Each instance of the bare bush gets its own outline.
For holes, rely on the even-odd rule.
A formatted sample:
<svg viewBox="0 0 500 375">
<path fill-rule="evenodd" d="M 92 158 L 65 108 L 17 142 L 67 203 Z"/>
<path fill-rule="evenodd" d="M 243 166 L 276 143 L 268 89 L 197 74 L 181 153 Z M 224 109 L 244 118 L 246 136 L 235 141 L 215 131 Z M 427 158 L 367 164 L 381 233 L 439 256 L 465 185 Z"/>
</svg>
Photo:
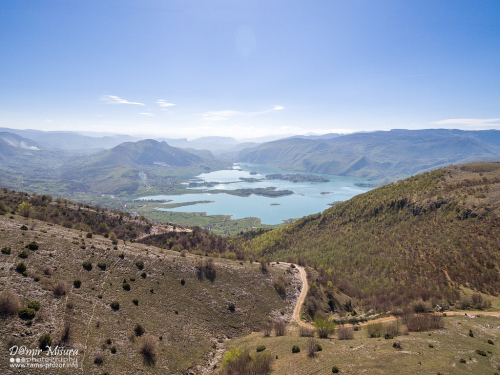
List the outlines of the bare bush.
<svg viewBox="0 0 500 375">
<path fill-rule="evenodd" d="M 272 329 L 272 324 L 267 322 L 267 323 L 264 324 L 263 329 L 264 333 L 264 337 L 269 337 L 271 335 Z"/>
<path fill-rule="evenodd" d="M 371 323 L 367 325 L 367 334 L 369 338 L 376 338 L 381 337 L 384 332 L 384 327 L 382 323 Z"/>
<path fill-rule="evenodd" d="M 17 294 L 10 290 L 4 290 L 0 295 L 0 315 L 16 315 L 21 307 L 21 304 Z"/>
<path fill-rule="evenodd" d="M 240 354 L 239 352 L 229 361 L 224 362 L 220 372 L 218 373 L 221 375 L 266 375 L 270 374 L 273 360 L 269 353 L 263 352 L 251 356 L 247 350 L 246 350 Z"/>
<path fill-rule="evenodd" d="M 278 276 L 273 282 L 273 286 L 277 293 L 281 296 L 285 296 L 286 294 L 286 285 L 287 283 L 285 277 L 282 275 Z"/>
<path fill-rule="evenodd" d="M 337 336 L 339 340 L 350 340 L 354 339 L 354 331 L 353 327 L 349 327 L 341 326 L 337 328 Z"/>
<path fill-rule="evenodd" d="M 385 336 L 388 336 L 392 338 L 396 337 L 400 335 L 401 335 L 401 326 L 402 324 L 400 319 L 397 319 L 395 322 L 385 325 Z"/>
<path fill-rule="evenodd" d="M 59 281 L 58 281 L 54 287 L 53 292 L 56 297 L 60 297 L 64 295 L 67 291 L 68 287 L 66 282 L 61 280 Z"/>
<path fill-rule="evenodd" d="M 154 337 L 150 335 L 146 335 L 142 340 L 140 348 L 140 353 L 142 354 L 143 358 L 145 364 L 151 366 L 155 365 L 156 361 L 156 357 L 158 352 L 158 340 Z"/>
<path fill-rule="evenodd" d="M 313 329 L 306 327 L 301 326 L 299 329 L 299 336 L 304 337 L 314 337 L 314 329 Z"/>
<path fill-rule="evenodd" d="M 46 266 L 44 269 L 44 274 L 49 276 L 53 274 L 54 272 L 54 268 L 50 266 Z"/>
<path fill-rule="evenodd" d="M 71 341 L 73 334 L 73 328 L 70 320 L 66 320 L 64 323 L 61 334 L 60 343 L 65 344 L 69 343 Z"/>
<path fill-rule="evenodd" d="M 407 327 L 409 332 L 419 332 L 443 328 L 444 324 L 443 319 L 443 315 L 439 314 L 419 314 L 421 315 L 413 314 L 407 314 L 403 319 Z"/>
<path fill-rule="evenodd" d="M 216 269 L 212 258 L 207 259 L 203 259 L 198 262 L 197 269 L 198 279 L 202 279 L 204 275 L 207 279 L 213 282 L 215 280 L 216 276 Z"/>
<path fill-rule="evenodd" d="M 286 325 L 284 321 L 280 320 L 274 322 L 274 329 L 276 336 L 283 336 L 285 335 L 285 331 Z"/>
<path fill-rule="evenodd" d="M 311 337 L 308 341 L 306 345 L 307 351 L 309 357 L 314 357 L 317 351 L 318 353 L 320 346 L 319 345 L 316 339 Z"/>
</svg>

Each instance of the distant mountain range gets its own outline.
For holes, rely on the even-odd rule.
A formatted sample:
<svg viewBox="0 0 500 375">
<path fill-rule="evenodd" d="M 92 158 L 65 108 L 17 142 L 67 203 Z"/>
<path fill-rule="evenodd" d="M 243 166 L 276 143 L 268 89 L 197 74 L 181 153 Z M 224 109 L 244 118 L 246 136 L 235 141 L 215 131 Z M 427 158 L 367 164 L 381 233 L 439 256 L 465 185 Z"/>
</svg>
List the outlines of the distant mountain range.
<svg viewBox="0 0 500 375">
<path fill-rule="evenodd" d="M 498 160 L 500 156 L 500 131 L 495 130 L 485 131 L 471 131 L 436 129 L 428 130 L 402 130 L 380 131 L 369 133 L 357 133 L 326 139 L 314 139 L 292 138 L 270 142 L 248 149 L 243 150 L 236 156 L 236 161 L 272 165 L 283 169 L 370 178 L 379 180 L 405 177 L 424 171 L 455 163 L 462 163 L 471 161 Z"/>
</svg>

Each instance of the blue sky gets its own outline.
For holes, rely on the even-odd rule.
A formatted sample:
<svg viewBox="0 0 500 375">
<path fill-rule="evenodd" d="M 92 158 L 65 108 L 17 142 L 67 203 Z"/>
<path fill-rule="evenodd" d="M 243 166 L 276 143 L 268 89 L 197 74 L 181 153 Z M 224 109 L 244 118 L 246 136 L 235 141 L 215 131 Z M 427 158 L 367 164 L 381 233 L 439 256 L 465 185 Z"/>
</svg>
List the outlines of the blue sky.
<svg viewBox="0 0 500 375">
<path fill-rule="evenodd" d="M 49 130 L 84 130 L 194 138 L 209 135 L 231 136 L 245 138 L 275 134 L 345 132 L 378 130 L 431 128 L 500 129 L 500 1 L 385 1 L 203 0 L 38 1 L 7 0 L 0 3 L 0 126 Z"/>
</svg>

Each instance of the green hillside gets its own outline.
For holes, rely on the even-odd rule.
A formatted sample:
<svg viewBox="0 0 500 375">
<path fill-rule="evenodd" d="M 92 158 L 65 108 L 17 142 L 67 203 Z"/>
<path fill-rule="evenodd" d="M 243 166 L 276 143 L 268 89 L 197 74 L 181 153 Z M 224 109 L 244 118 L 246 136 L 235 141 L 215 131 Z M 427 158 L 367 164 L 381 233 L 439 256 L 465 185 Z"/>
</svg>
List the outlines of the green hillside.
<svg viewBox="0 0 500 375">
<path fill-rule="evenodd" d="M 500 131 L 468 131 L 435 129 L 425 130 L 396 130 L 367 133 L 357 133 L 334 138 L 317 140 L 294 138 L 265 143 L 259 146 L 241 151 L 235 160 L 239 161 L 272 165 L 287 170 L 292 170 L 370 178 L 379 180 L 405 177 L 452 163 L 462 163 L 481 160 L 497 160 L 500 154 Z"/>
<path fill-rule="evenodd" d="M 267 232 L 246 232 L 232 239 L 255 257 L 291 261 L 309 265 L 318 269 L 317 280 L 328 294 L 338 290 L 354 298 L 365 308 L 390 308 L 405 306 L 412 301 L 422 299 L 436 304 L 447 305 L 457 303 L 460 297 L 458 290 L 463 286 L 492 295 L 498 295 L 500 288 L 500 254 L 499 250 L 500 200 L 500 163 L 475 163 L 458 166 L 452 166 L 415 176 L 398 182 L 383 186 L 339 204 L 319 214 L 306 217 L 291 225 Z"/>
</svg>

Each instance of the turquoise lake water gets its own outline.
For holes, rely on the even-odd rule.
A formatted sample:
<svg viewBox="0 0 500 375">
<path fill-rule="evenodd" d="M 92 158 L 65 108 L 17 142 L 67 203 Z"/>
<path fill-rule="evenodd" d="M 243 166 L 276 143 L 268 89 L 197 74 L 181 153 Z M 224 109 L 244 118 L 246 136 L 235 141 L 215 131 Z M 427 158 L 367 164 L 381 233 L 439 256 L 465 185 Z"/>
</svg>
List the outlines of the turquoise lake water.
<svg viewBox="0 0 500 375">
<path fill-rule="evenodd" d="M 371 190 L 371 188 L 355 186 L 355 183 L 371 183 L 367 180 L 349 177 L 286 171 L 267 166 L 245 163 L 234 164 L 233 169 L 200 174 L 191 181 L 196 182 L 220 182 L 215 187 L 202 187 L 203 193 L 176 195 L 162 195 L 143 197 L 138 199 L 172 200 L 168 203 L 181 203 L 199 201 L 213 201 L 213 203 L 204 203 L 170 209 L 162 209 L 159 202 L 158 210 L 181 212 L 204 212 L 208 215 L 231 215 L 234 220 L 249 217 L 259 217 L 263 224 L 279 224 L 284 220 L 301 217 L 320 212 L 330 207 L 328 203 L 348 200 L 354 196 Z M 274 198 L 252 195 L 248 197 L 241 197 L 223 193 L 215 194 L 216 190 L 231 190 L 243 188 L 263 188 L 271 186 L 276 187 L 276 190 L 292 190 L 295 194 L 287 196 Z M 305 174 L 323 176 L 331 181 L 322 183 L 312 182 L 294 182 L 279 180 L 268 180 L 252 183 L 239 180 L 240 177 L 247 178 L 262 178 L 271 173 L 292 174 Z M 326 191 L 331 194 L 319 194 Z M 251 176 L 250 172 L 258 172 Z"/>
</svg>

